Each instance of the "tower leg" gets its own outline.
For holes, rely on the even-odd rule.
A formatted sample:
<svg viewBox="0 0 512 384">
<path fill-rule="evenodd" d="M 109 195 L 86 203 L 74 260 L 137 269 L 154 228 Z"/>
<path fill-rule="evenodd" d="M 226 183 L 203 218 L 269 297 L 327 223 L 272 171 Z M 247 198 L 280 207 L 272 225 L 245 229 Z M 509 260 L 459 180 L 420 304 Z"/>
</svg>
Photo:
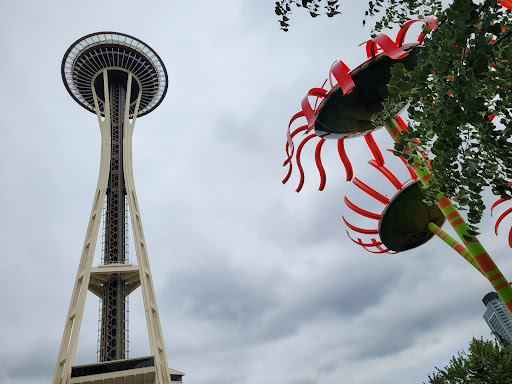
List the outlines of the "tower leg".
<svg viewBox="0 0 512 384">
<path fill-rule="evenodd" d="M 130 123 L 129 116 L 129 103 L 127 102 L 125 106 L 125 125 L 123 145 L 124 156 L 123 161 L 123 166 L 125 175 L 126 191 L 128 198 L 133 235 L 140 274 L 140 280 L 145 311 L 151 352 L 154 357 L 158 384 L 171 384 L 170 376 L 156 301 L 147 251 L 143 232 L 141 218 L 134 185 L 132 161 L 132 139 L 135 122 L 140 100 L 139 94 L 133 120 Z M 132 75 L 128 75 L 127 100 L 129 100 L 131 87 Z"/>
<path fill-rule="evenodd" d="M 85 239 L 68 312 L 52 384 L 67 384 L 70 378 L 72 366 L 74 362 L 86 297 L 88 291 L 90 276 L 98 234 L 100 226 L 103 206 L 108 182 L 110 158 L 110 114 L 108 108 L 105 108 L 105 120 L 98 114 L 101 136 L 101 153 L 99 177 Z M 109 105 L 108 94 L 108 83 L 107 76 L 104 76 L 105 104 Z M 97 111 L 99 111 L 98 99 L 94 94 L 94 99 Z"/>
</svg>

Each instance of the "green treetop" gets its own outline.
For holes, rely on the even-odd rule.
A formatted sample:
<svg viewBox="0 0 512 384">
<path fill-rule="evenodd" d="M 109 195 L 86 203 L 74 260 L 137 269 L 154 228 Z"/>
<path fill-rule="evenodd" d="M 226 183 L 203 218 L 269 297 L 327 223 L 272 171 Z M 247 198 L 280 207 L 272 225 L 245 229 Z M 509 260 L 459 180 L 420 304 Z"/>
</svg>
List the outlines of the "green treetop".
<svg viewBox="0 0 512 384">
<path fill-rule="evenodd" d="M 473 338 L 470 343 L 469 348 L 467 353 L 463 351 L 459 352 L 457 356 L 452 357 L 449 364 L 442 369 L 437 368 L 433 374 L 428 376 L 428 384 L 507 384 L 512 383 L 512 347 L 509 345 L 502 347 L 496 342 Z"/>
</svg>

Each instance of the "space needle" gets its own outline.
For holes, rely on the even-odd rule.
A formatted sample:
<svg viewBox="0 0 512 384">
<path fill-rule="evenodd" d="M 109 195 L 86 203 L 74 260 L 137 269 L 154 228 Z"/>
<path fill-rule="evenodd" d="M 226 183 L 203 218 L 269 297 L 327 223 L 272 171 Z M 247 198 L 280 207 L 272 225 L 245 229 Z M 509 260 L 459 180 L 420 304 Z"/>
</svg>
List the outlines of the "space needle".
<svg viewBox="0 0 512 384">
<path fill-rule="evenodd" d="M 132 137 L 136 119 L 153 111 L 162 101 L 167 91 L 168 79 L 164 64 L 156 52 L 141 40 L 123 33 L 111 32 L 98 32 L 82 37 L 72 44 L 66 52 L 62 61 L 61 73 L 64 84 L 69 93 L 79 105 L 96 115 L 101 133 L 101 155 L 98 181 L 64 329 L 52 384 L 108 384 L 162 384 L 181 383 L 184 374 L 168 367 L 167 359 L 137 197 L 134 185 L 132 161 Z M 74 365 L 76 351 L 86 298 L 88 290 L 100 298 L 100 322 L 98 356 L 98 362 L 84 365 Z M 140 286 L 142 291 L 151 355 L 137 358 L 128 358 L 127 321 L 127 296 Z M 131 224 L 137 260 L 137 264 L 130 264 L 128 260 L 128 228 Z M 102 263 L 96 266 L 92 265 L 102 219 Z"/>
</svg>

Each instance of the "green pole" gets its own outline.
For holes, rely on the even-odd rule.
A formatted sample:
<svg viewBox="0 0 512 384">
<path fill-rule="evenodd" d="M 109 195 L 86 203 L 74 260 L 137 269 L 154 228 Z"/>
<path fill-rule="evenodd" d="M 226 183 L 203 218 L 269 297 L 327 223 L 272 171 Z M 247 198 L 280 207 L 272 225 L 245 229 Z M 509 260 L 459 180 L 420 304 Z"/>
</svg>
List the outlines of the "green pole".
<svg viewBox="0 0 512 384">
<path fill-rule="evenodd" d="M 455 207 L 449 199 L 445 197 L 440 191 L 438 195 L 439 199 L 437 204 L 448 221 L 473 257 L 482 272 L 492 285 L 512 314 L 512 288 L 477 238 L 469 234 L 469 227 Z M 399 140 L 401 129 L 395 119 L 390 117 L 385 120 L 384 126 L 395 142 Z M 417 160 L 412 166 L 423 185 L 428 186 L 430 183 L 431 174 L 428 168 L 419 166 L 420 164 Z"/>
<path fill-rule="evenodd" d="M 444 231 L 438 226 L 432 222 L 428 224 L 427 228 L 447 244 L 451 247 L 463 257 L 474 267 L 481 273 L 483 274 L 481 270 L 471 254 L 465 247 Z"/>
</svg>

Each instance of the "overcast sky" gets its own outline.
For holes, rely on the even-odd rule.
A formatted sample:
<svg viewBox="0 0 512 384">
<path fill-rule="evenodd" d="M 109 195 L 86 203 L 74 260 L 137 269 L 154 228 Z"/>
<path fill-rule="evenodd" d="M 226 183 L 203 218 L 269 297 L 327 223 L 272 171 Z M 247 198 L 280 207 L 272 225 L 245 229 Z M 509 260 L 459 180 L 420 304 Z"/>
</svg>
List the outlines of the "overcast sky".
<svg viewBox="0 0 512 384">
<path fill-rule="evenodd" d="M 294 12 L 289 33 L 279 31 L 273 1 L 90 1 L 84 2 L 1 0 L 0 104 L 4 113 L 1 121 L 0 180 L 2 278 L 0 282 L 0 384 L 45 384 L 51 382 L 97 180 L 101 140 L 96 117 L 79 106 L 67 93 L 60 76 L 61 60 L 67 48 L 80 37 L 97 31 L 115 31 L 133 35 L 150 45 L 161 56 L 169 75 L 169 90 L 162 104 L 152 113 L 137 120 L 134 137 L 134 175 L 170 367 L 186 372 L 186 384 L 228 383 L 253 384 L 269 381 L 281 384 L 421 384 L 436 366 L 442 366 L 474 336 L 488 338 L 490 333 L 482 317 L 482 297 L 492 289 L 489 283 L 437 238 L 412 251 L 394 255 L 370 255 L 347 238 L 341 214 L 350 215 L 342 202 L 345 195 L 361 197 L 346 179 L 333 142 L 325 143 L 323 156 L 328 178 L 325 192 L 318 192 L 319 177 L 314 164 L 314 142 L 304 149 L 306 180 L 302 193 L 295 193 L 298 173 L 283 187 L 285 131 L 290 117 L 300 109 L 300 101 L 309 88 L 321 85 L 333 60 L 342 59 L 352 68 L 364 61 L 364 48 L 357 45 L 368 39 L 371 29 L 361 27 L 366 2 L 346 2 L 342 16 L 312 19 L 303 12 Z M 75 364 L 96 362 L 98 300 L 89 292 Z M 140 289 L 130 296 L 130 358 L 150 354 Z M 506 221 L 499 239 L 494 236 L 492 219 L 487 211 L 480 238 L 506 276 L 512 275 L 512 259 L 506 243 Z M 372 156 L 361 138 L 346 143 L 358 177 L 389 194 L 387 181 L 376 178 L 366 163 Z M 383 150 L 391 145 L 387 133 L 379 131 L 375 135 Z M 379 209 L 374 202 L 365 199 L 367 209 Z M 368 224 L 351 215 L 354 224 Z"/>
</svg>

